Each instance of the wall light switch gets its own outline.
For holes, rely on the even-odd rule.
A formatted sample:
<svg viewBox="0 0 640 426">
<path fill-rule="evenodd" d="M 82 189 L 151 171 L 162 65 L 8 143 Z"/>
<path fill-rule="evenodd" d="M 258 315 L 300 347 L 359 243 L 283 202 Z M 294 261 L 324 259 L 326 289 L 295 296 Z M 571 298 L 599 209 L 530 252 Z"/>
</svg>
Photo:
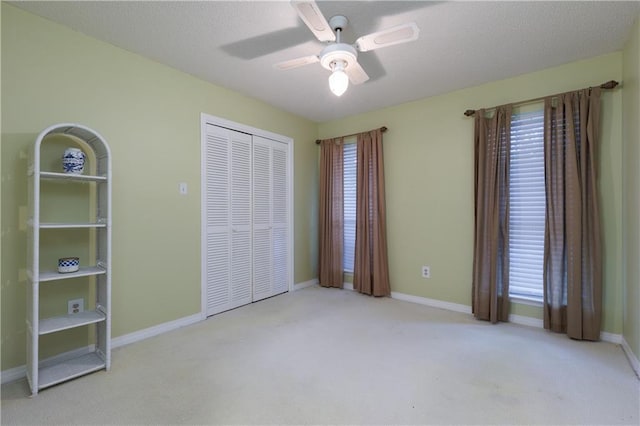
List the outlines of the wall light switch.
<svg viewBox="0 0 640 426">
<path fill-rule="evenodd" d="M 181 195 L 185 195 L 189 192 L 188 191 L 187 183 L 183 182 L 181 183 L 179 183 L 179 192 Z"/>
</svg>

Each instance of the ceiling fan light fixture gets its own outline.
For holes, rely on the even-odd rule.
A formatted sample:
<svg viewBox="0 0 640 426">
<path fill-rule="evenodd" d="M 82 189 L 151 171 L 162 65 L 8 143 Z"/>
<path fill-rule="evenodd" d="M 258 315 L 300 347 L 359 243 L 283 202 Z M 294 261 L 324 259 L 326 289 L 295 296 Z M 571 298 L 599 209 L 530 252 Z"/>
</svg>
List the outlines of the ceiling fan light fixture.
<svg viewBox="0 0 640 426">
<path fill-rule="evenodd" d="M 336 61 L 332 67 L 332 73 L 329 79 L 329 86 L 332 93 L 338 97 L 345 93 L 348 87 L 349 83 L 349 79 L 347 75 L 344 70 L 345 68 L 345 61 Z"/>
<path fill-rule="evenodd" d="M 287 70 L 317 62 L 324 68 L 330 71 L 329 84 L 330 90 L 338 97 L 344 94 L 348 88 L 349 84 L 359 85 L 369 80 L 369 76 L 358 62 L 358 53 L 416 40 L 420 30 L 414 22 L 406 23 L 359 37 L 354 44 L 342 43 L 342 33 L 347 27 L 350 21 L 343 15 L 336 15 L 331 17 L 328 22 L 317 5 L 315 0 L 290 0 L 291 4 L 296 10 L 301 19 L 321 43 L 329 40 L 330 43 L 323 48 L 317 56 L 313 55 L 282 62 L 275 65 L 276 69 Z"/>
</svg>

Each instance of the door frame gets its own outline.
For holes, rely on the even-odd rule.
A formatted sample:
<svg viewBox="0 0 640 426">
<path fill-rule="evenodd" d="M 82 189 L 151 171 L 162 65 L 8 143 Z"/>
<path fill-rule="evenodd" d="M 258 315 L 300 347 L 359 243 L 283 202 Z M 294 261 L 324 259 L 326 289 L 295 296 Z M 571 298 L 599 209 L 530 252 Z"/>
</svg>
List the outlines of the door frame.
<svg viewBox="0 0 640 426">
<path fill-rule="evenodd" d="M 206 218 L 206 129 L 209 124 L 273 140 L 287 145 L 287 152 L 288 158 L 287 171 L 289 175 L 288 188 L 289 193 L 287 210 L 288 214 L 288 221 L 287 225 L 289 230 L 288 241 L 289 254 L 287 263 L 288 279 L 288 292 L 293 291 L 294 270 L 293 266 L 294 244 L 294 199 L 293 171 L 294 173 L 293 158 L 294 141 L 292 138 L 208 114 L 201 112 L 201 180 L 200 184 L 201 204 L 201 256 L 201 318 L 206 320 L 207 316 L 206 256 L 206 233 L 207 229 Z"/>
</svg>

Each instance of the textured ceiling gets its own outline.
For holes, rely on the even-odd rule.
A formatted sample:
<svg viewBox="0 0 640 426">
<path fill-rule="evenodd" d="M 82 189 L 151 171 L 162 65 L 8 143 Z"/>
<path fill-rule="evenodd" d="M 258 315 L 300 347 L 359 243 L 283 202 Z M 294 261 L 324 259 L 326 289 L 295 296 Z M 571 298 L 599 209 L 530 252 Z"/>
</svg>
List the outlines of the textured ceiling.
<svg viewBox="0 0 640 426">
<path fill-rule="evenodd" d="M 298 57 L 318 54 L 323 46 L 304 25 L 288 1 L 116 2 L 116 1 L 44 2 L 10 2 L 15 6 L 60 23 L 83 33 L 211 82 L 262 100 L 282 109 L 318 122 L 322 122 L 452 91 L 622 49 L 634 20 L 640 13 L 640 2 L 552 1 L 489 2 L 381 1 L 317 1 L 319 7 L 327 19 L 336 14 L 347 15 L 351 26 L 344 32 L 343 41 L 353 43 L 357 37 L 405 22 L 415 21 L 420 29 L 420 38 L 416 41 L 359 54 L 359 61 L 371 78 L 365 84 L 350 87 L 342 97 L 335 97 L 328 89 L 328 72 L 317 63 L 286 71 L 275 70 L 273 64 Z"/>
</svg>

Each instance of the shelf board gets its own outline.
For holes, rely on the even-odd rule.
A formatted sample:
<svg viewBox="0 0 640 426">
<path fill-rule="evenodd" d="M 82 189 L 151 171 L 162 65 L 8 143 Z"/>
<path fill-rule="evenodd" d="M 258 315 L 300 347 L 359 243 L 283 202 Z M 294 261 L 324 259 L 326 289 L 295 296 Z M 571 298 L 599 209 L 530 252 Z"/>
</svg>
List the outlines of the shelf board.
<svg viewBox="0 0 640 426">
<path fill-rule="evenodd" d="M 53 365 L 39 369 L 38 380 L 38 388 L 41 389 L 50 386 L 99 370 L 103 369 L 107 366 L 105 362 L 97 353 L 93 352 L 76 358 L 69 359 Z"/>
<path fill-rule="evenodd" d="M 96 311 L 84 311 L 84 312 L 49 318 L 41 320 L 39 324 L 39 335 L 47 334 L 72 328 L 91 324 L 105 320 L 106 316 L 102 312 Z"/>
<path fill-rule="evenodd" d="M 66 180 L 80 181 L 95 182 L 106 182 L 108 177 L 104 176 L 86 175 L 66 173 L 52 172 L 40 172 L 41 179 Z"/>
<path fill-rule="evenodd" d="M 44 271 L 40 272 L 39 277 L 39 282 L 57 280 L 68 279 L 86 276 L 90 276 L 104 274 L 106 273 L 106 269 L 98 266 L 94 266 L 90 267 L 81 267 L 77 272 L 65 273 L 60 273 L 56 271 Z"/>
<path fill-rule="evenodd" d="M 103 228 L 108 225 L 105 223 L 40 223 L 40 229 L 59 229 L 80 228 Z"/>
</svg>

